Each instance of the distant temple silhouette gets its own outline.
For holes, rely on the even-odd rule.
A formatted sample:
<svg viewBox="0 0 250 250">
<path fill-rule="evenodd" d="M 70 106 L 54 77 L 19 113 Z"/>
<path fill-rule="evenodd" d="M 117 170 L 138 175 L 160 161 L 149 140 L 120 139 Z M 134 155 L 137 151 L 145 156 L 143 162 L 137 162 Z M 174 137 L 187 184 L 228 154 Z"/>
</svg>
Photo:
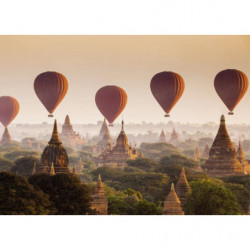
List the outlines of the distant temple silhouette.
<svg viewBox="0 0 250 250">
<path fill-rule="evenodd" d="M 3 133 L 1 141 L 1 145 L 8 144 L 12 143 L 11 137 L 7 127 L 5 127 L 4 133 Z"/>
<path fill-rule="evenodd" d="M 199 161 L 201 157 L 200 151 L 198 145 L 197 145 L 194 151 L 194 155 L 193 158 L 195 161 Z"/>
<path fill-rule="evenodd" d="M 207 143 L 204 149 L 202 154 L 202 158 L 206 158 L 205 159 L 209 158 L 209 153 L 210 149 Z"/>
<path fill-rule="evenodd" d="M 220 126 L 211 148 L 209 152 L 209 157 L 208 159 L 202 167 L 209 175 L 214 176 L 218 176 L 239 175 L 244 174 L 243 168 L 241 163 L 237 158 L 236 152 L 232 142 L 226 128 L 225 119 L 224 115 L 222 115 L 220 121 Z"/>
<path fill-rule="evenodd" d="M 57 123 L 55 119 L 54 126 L 51 138 L 44 150 L 41 156 L 41 166 L 38 168 L 37 173 L 46 173 L 52 175 L 60 173 L 68 173 L 70 172 L 68 166 L 69 161 L 68 159 L 68 155 L 65 149 L 62 144 L 61 140 L 60 140 L 57 128 Z"/>
<path fill-rule="evenodd" d="M 175 129 L 176 128 L 174 128 L 171 135 L 169 143 L 170 141 L 171 144 L 175 144 L 174 145 L 178 143 L 179 141 L 179 136 Z"/>
<path fill-rule="evenodd" d="M 75 147 L 78 149 L 80 149 L 82 144 L 84 144 L 85 143 L 83 139 L 80 136 L 78 132 L 77 134 L 74 130 L 73 132 L 73 127 L 70 121 L 70 119 L 68 115 L 67 115 L 65 119 L 65 121 L 62 127 L 62 131 L 60 135 L 62 141 L 64 145 Z"/>
<path fill-rule="evenodd" d="M 167 141 L 166 136 L 163 129 L 162 129 L 161 133 L 159 137 L 158 143 L 166 143 Z"/>
<path fill-rule="evenodd" d="M 250 174 L 250 166 L 247 160 L 246 159 L 242 148 L 241 141 L 239 141 L 239 144 L 236 155 L 237 155 L 237 158 L 242 165 L 244 174 Z"/>
<path fill-rule="evenodd" d="M 122 120 L 122 126 L 121 131 L 117 139 L 116 144 L 114 148 L 111 147 L 110 144 L 106 147 L 106 151 L 104 149 L 99 157 L 98 166 L 122 166 L 126 165 L 126 161 L 130 159 L 134 159 L 138 157 L 137 149 L 128 144 L 128 139 L 124 130 L 124 123 Z"/>
</svg>

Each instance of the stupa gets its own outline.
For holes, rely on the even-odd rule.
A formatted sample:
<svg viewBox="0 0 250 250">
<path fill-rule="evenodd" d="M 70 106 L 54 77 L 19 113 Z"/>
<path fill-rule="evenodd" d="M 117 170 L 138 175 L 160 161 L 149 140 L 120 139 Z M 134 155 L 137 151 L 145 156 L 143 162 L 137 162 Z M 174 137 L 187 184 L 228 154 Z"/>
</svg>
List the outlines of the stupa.
<svg viewBox="0 0 250 250">
<path fill-rule="evenodd" d="M 198 145 L 197 145 L 194 151 L 194 155 L 193 158 L 195 161 L 199 161 L 199 160 L 201 156 Z"/>
<path fill-rule="evenodd" d="M 176 192 L 178 196 L 178 197 L 180 200 L 182 207 L 184 206 L 186 198 L 187 193 L 191 190 L 191 189 L 187 180 L 185 173 L 185 169 L 183 167 L 181 171 L 180 177 L 176 185 Z"/>
<path fill-rule="evenodd" d="M 1 145 L 8 144 L 9 144 L 13 141 L 11 141 L 11 137 L 7 127 L 5 127 L 4 133 L 3 133 L 1 141 Z"/>
<path fill-rule="evenodd" d="M 158 143 L 166 143 L 167 142 L 165 133 L 164 132 L 162 128 L 162 131 L 159 137 Z"/>
<path fill-rule="evenodd" d="M 224 115 L 222 115 L 220 120 L 220 124 L 219 129 L 213 143 L 209 153 L 209 157 L 208 159 L 202 167 L 209 175 L 214 176 L 219 176 L 240 175 L 244 173 L 243 170 L 242 166 L 238 159 L 237 160 L 235 149 L 232 143 L 229 135 L 226 128 L 225 119 Z"/>
<path fill-rule="evenodd" d="M 57 123 L 55 119 L 54 126 L 51 138 L 44 150 L 41 157 L 41 167 L 39 167 L 37 173 L 48 173 L 48 175 L 51 171 L 52 165 L 54 170 L 55 174 L 62 173 L 69 173 L 68 163 L 69 163 L 67 152 L 63 146 L 58 134 L 57 125 Z"/>
<path fill-rule="evenodd" d="M 241 141 L 239 141 L 239 145 L 237 151 L 237 158 L 241 164 L 243 168 L 244 174 L 250 174 L 250 166 L 247 160 L 246 159 L 242 148 Z"/>
<path fill-rule="evenodd" d="M 181 206 L 181 203 L 176 193 L 174 188 L 174 184 L 172 182 L 171 189 L 171 190 L 166 199 L 164 203 L 163 214 L 164 215 L 184 215 L 184 213 Z"/>
<path fill-rule="evenodd" d="M 170 139 L 170 143 L 173 144 L 175 144 L 179 142 L 179 136 L 175 129 L 176 128 L 174 128 L 171 135 Z"/>
<path fill-rule="evenodd" d="M 92 196 L 91 209 L 94 210 L 97 215 L 107 215 L 108 213 L 108 203 L 106 199 L 104 190 L 101 179 L 101 177 L 99 174 L 97 183 L 95 189 L 95 190 Z"/>
</svg>

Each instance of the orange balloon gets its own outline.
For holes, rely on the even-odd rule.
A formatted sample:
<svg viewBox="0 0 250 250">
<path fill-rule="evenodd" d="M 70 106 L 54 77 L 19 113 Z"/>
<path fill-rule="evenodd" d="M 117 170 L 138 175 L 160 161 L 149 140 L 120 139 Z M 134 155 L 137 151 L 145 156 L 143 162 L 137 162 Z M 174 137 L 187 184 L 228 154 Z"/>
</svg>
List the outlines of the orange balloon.
<svg viewBox="0 0 250 250">
<path fill-rule="evenodd" d="M 3 125 L 3 126 L 7 127 L 15 118 L 19 111 L 19 104 L 17 100 L 13 97 L 9 96 L 1 96 L 0 99 L 0 120 Z"/>
</svg>

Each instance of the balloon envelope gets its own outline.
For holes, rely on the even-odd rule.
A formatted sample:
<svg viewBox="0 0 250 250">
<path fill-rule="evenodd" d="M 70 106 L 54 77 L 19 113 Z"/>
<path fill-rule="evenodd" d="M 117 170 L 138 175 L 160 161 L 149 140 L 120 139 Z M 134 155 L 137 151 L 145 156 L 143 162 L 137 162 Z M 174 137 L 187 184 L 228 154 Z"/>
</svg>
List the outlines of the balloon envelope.
<svg viewBox="0 0 250 250">
<path fill-rule="evenodd" d="M 242 72 L 238 70 L 234 69 L 228 69 L 222 71 L 217 74 L 214 80 L 214 86 L 217 93 L 221 99 L 230 111 L 232 112 L 236 106 L 238 104 L 245 94 L 248 88 L 248 79 L 246 75 Z"/>
<path fill-rule="evenodd" d="M 151 79 L 150 87 L 153 95 L 162 108 L 167 114 L 166 116 L 168 116 L 168 114 L 177 102 L 181 97 L 184 91 L 185 85 L 183 78 L 178 74 L 177 73 L 164 71 L 157 74 Z"/>
<path fill-rule="evenodd" d="M 34 82 L 34 88 L 35 92 L 39 99 L 51 115 L 53 113 L 57 106 L 58 106 L 65 96 L 67 92 L 68 88 L 68 82 L 65 76 L 60 73 L 54 72 L 46 72 L 39 74 L 36 78 Z"/>
<path fill-rule="evenodd" d="M 119 115 L 122 112 L 126 105 L 127 101 L 127 95 L 125 91 L 121 88 L 117 86 L 112 85 L 108 85 L 103 87 L 98 90 L 95 96 L 95 101 L 98 108 L 102 114 L 109 122 L 109 123 L 113 123 L 114 121 Z"/>
<path fill-rule="evenodd" d="M 13 97 L 9 96 L 1 96 L 0 99 L 0 120 L 3 125 L 3 126 L 7 127 L 15 118 L 19 111 L 19 104 L 17 100 Z"/>
</svg>

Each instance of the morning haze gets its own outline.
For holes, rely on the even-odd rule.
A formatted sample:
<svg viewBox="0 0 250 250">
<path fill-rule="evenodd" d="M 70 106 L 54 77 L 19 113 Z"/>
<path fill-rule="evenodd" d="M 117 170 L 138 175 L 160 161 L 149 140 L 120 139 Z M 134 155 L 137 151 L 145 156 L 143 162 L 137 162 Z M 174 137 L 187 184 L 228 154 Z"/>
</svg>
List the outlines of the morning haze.
<svg viewBox="0 0 250 250">
<path fill-rule="evenodd" d="M 47 116 L 48 112 L 39 101 L 33 89 L 33 83 L 36 76 L 45 71 L 56 71 L 65 75 L 69 83 L 68 93 L 54 113 L 56 118 L 63 123 L 66 114 L 70 115 L 72 123 L 94 123 L 103 118 L 96 106 L 94 98 L 97 90 L 104 85 L 118 85 L 126 91 L 128 96 L 128 102 L 123 114 L 125 122 L 162 122 L 170 119 L 164 118 L 164 113 L 152 95 L 150 89 L 150 81 L 154 74 L 163 71 L 173 71 L 179 73 L 185 80 L 185 90 L 183 95 L 171 112 L 171 121 L 202 123 L 212 121 L 217 122 L 222 113 L 227 114 L 227 109 L 215 92 L 213 83 L 215 75 L 220 71 L 229 68 L 241 70 L 250 78 L 250 36 L 244 36 L 0 36 L 0 43 L 1 54 L 0 61 L 0 87 L 1 95 L 9 95 L 17 98 L 20 104 L 20 111 L 13 123 L 40 123 L 44 121 L 53 122 Z M 235 110 L 235 115 L 226 118 L 228 123 L 249 123 L 250 92 L 248 91 Z M 121 115 L 117 121 L 121 121 Z"/>
</svg>

